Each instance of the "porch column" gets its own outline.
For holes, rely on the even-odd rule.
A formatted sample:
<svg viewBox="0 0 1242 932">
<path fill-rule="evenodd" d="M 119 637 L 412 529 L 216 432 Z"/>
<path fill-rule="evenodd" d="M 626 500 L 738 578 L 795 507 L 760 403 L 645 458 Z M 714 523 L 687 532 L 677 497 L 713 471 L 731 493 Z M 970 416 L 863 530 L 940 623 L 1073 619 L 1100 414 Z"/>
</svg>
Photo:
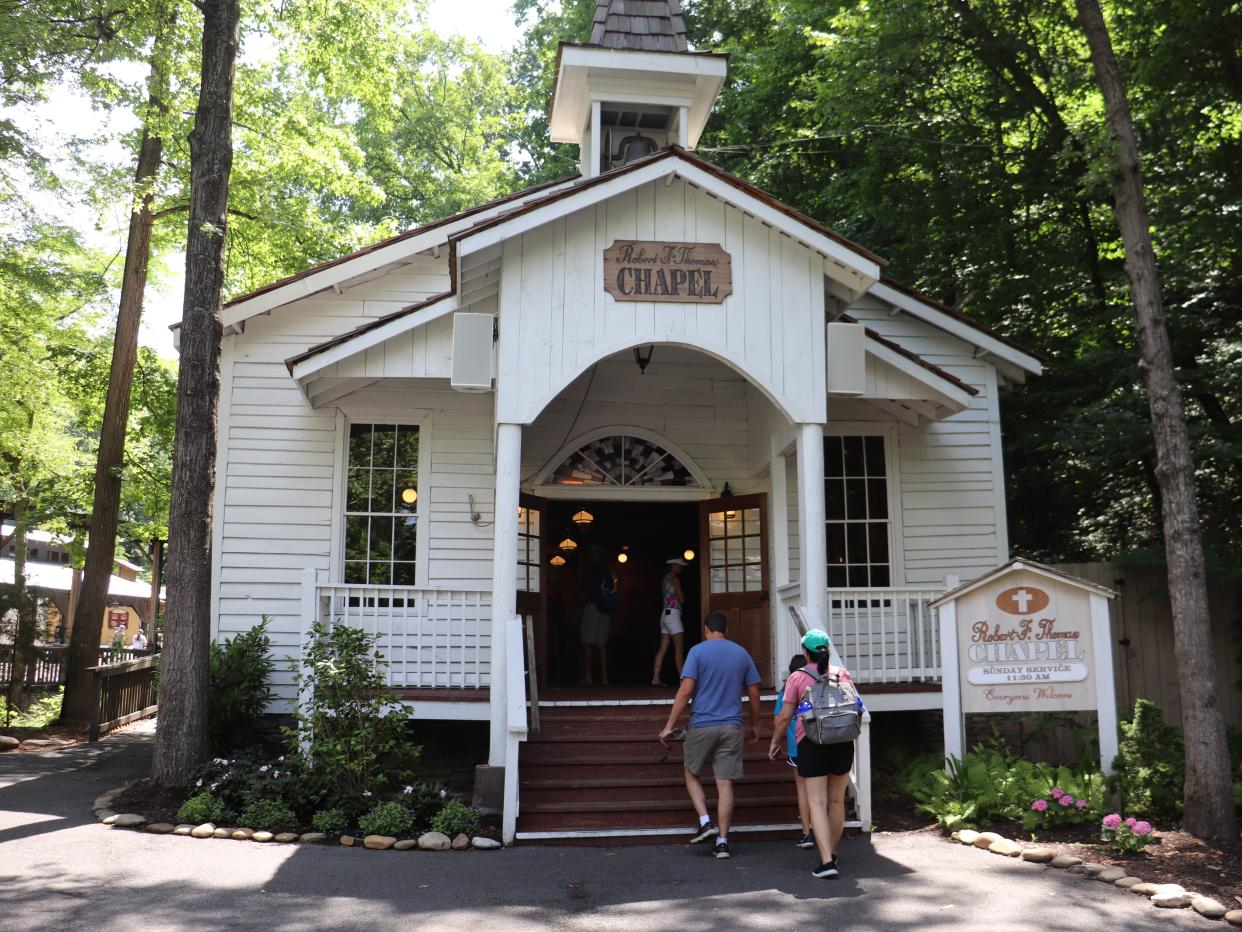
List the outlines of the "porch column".
<svg viewBox="0 0 1242 932">
<path fill-rule="evenodd" d="M 769 448 L 770 508 L 770 529 L 772 544 L 772 587 L 777 590 L 791 582 L 788 531 L 788 486 L 787 461 L 776 434 L 771 434 Z M 795 649 L 795 629 L 783 598 L 775 595 L 771 600 L 775 650 L 774 669 L 778 681 L 787 659 Z"/>
<path fill-rule="evenodd" d="M 803 603 L 817 624 L 827 626 L 828 620 L 825 490 L 823 439 L 823 425 L 819 423 L 799 424 L 797 454 L 801 588 Z"/>
<path fill-rule="evenodd" d="M 522 689 L 522 683 L 508 684 L 506 677 L 506 628 L 508 621 L 516 615 L 516 574 L 521 445 L 522 428 L 520 424 L 501 423 L 497 425 L 496 446 L 495 503 L 493 525 L 494 539 L 490 677 L 490 726 L 489 765 L 505 766 L 508 740 L 507 691 L 510 687 Z"/>
</svg>

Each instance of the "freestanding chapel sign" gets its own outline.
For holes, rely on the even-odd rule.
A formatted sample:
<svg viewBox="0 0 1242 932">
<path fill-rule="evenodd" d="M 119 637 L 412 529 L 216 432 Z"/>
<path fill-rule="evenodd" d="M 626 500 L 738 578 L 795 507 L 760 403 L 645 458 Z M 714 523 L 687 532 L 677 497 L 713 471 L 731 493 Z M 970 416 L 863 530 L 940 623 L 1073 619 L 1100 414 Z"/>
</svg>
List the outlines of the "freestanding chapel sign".
<svg viewBox="0 0 1242 932">
<path fill-rule="evenodd" d="M 718 244 L 660 241 L 615 240 L 612 245 L 604 250 L 604 289 L 619 301 L 706 303 L 720 304 L 732 292 L 731 256 Z"/>
<path fill-rule="evenodd" d="M 1010 712 L 1019 713 L 1097 710 L 1102 768 L 1108 773 L 1117 750 L 1117 724 L 1108 602 L 1114 592 L 1022 558 L 1018 558 L 966 585 L 952 589 L 933 604 L 939 611 L 943 684 L 945 755 L 961 758 L 965 750 L 964 715 L 968 713 Z"/>
</svg>

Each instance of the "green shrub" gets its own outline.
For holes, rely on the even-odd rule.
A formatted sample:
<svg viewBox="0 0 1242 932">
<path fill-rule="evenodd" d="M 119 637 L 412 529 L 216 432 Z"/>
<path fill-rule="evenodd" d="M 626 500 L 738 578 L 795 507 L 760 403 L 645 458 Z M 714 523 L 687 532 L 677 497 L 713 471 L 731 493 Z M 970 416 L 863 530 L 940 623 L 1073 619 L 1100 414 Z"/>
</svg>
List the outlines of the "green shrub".
<svg viewBox="0 0 1242 932">
<path fill-rule="evenodd" d="M 1135 816 L 1164 824 L 1181 823 L 1185 762 L 1183 739 L 1179 730 L 1165 721 L 1161 708 L 1149 700 L 1137 699 L 1131 716 L 1120 724 L 1121 740 L 1113 765 L 1114 772 L 1108 779 L 1108 790 L 1120 799 L 1121 810 Z"/>
<path fill-rule="evenodd" d="M 256 728 L 271 696 L 268 681 L 273 669 L 273 662 L 269 654 L 271 642 L 266 630 L 271 620 L 264 616 L 261 622 L 248 631 L 210 646 L 208 698 L 208 742 L 213 754 L 224 754 L 250 744 L 255 740 Z"/>
<path fill-rule="evenodd" d="M 1015 756 L 1003 747 L 993 744 L 976 746 L 963 760 L 949 759 L 947 770 L 937 765 L 934 758 L 919 758 L 898 774 L 896 781 L 899 789 L 918 800 L 917 809 L 932 816 L 946 832 L 994 821 L 1021 822 L 1029 828 L 1089 821 L 1097 817 L 1103 801 L 1104 782 L 1101 775 L 1080 765 L 1073 768 L 1032 762 Z M 1036 801 L 1052 796 L 1053 816 L 1045 817 L 1049 807 L 1033 808 Z M 1061 806 L 1055 797 L 1067 794 L 1071 797 L 1071 806 Z M 1077 806 L 1079 799 L 1086 800 L 1086 806 Z"/>
<path fill-rule="evenodd" d="M 366 793 L 381 793 L 387 787 L 408 781 L 420 751 L 406 733 L 406 710 L 386 687 L 386 660 L 375 648 L 376 636 L 345 625 L 331 628 L 316 622 L 301 660 L 297 661 L 295 679 L 299 692 L 310 699 L 298 705 L 296 713 L 297 728 L 285 729 L 286 738 L 295 743 L 306 737 L 307 765 L 320 779 L 325 801 L 354 817 L 368 806 Z"/>
<path fill-rule="evenodd" d="M 197 825 L 209 822 L 217 823 L 233 821 L 234 813 L 228 809 L 224 802 L 210 792 L 201 792 L 189 798 L 182 804 L 177 813 L 178 822 Z"/>
<path fill-rule="evenodd" d="M 456 800 L 449 800 L 433 819 L 431 825 L 431 829 L 452 837 L 460 833 L 473 834 L 478 830 L 480 814 L 477 810 L 471 808 Z"/>
<path fill-rule="evenodd" d="M 404 807 L 412 813 L 414 820 L 413 828 L 420 831 L 430 830 L 432 821 L 444 806 L 450 794 L 444 785 L 425 782 L 415 782 L 414 784 L 405 786 L 402 790 L 400 799 Z"/>
<path fill-rule="evenodd" d="M 414 815 L 400 803 L 391 801 L 378 804 L 359 819 L 359 827 L 363 834 L 370 835 L 400 836 L 408 833 L 414 825 Z"/>
<path fill-rule="evenodd" d="M 238 819 L 242 825 L 258 830 L 277 832 L 291 831 L 299 826 L 298 819 L 294 812 L 285 804 L 276 800 L 262 800 L 250 804 L 242 812 Z"/>
<path fill-rule="evenodd" d="M 348 818 L 341 809 L 330 809 L 316 812 L 312 818 L 312 826 L 320 832 L 344 833 L 349 825 Z"/>
<path fill-rule="evenodd" d="M 231 758 L 214 758 L 198 772 L 195 787 L 209 790 L 235 811 L 240 811 L 259 801 L 275 800 L 304 815 L 316 809 L 315 798 L 316 779 L 305 771 L 297 757 L 271 759 L 252 752 L 244 752 Z"/>
</svg>

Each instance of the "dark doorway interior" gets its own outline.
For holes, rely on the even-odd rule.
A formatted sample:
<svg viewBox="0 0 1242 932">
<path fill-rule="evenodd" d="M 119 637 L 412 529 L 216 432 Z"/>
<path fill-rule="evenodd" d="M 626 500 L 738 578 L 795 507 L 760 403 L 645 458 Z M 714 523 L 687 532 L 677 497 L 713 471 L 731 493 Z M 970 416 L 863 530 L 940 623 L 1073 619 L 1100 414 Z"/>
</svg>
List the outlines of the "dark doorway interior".
<svg viewBox="0 0 1242 932">
<path fill-rule="evenodd" d="M 602 548 L 605 563 L 618 578 L 618 605 L 612 616 L 608 646 L 610 684 L 621 686 L 644 686 L 650 683 L 652 662 L 658 645 L 662 579 L 667 570 L 666 560 L 694 550 L 694 558 L 682 573 L 685 604 L 686 650 L 700 639 L 698 510 L 696 503 L 591 502 L 584 504 L 595 519 L 586 529 L 575 526 L 570 517 L 585 506 L 577 501 L 548 501 L 545 539 L 550 553 L 556 553 L 557 544 L 568 536 L 580 546 L 566 554 L 566 566 L 548 569 L 548 685 L 568 687 L 584 676 L 578 622 L 583 602 L 580 579 L 592 545 Z M 666 683 L 677 682 L 671 648 L 662 674 Z M 593 677 L 599 682 L 598 668 Z"/>
</svg>

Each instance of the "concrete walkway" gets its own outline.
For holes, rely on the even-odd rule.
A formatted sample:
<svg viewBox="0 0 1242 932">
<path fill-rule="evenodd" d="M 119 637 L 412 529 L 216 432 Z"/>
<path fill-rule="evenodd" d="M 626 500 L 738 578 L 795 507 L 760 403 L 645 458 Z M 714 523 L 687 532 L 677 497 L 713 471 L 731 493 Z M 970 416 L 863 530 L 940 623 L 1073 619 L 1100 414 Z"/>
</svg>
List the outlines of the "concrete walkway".
<svg viewBox="0 0 1242 932">
<path fill-rule="evenodd" d="M 734 859 L 718 862 L 701 849 L 675 845 L 625 848 L 522 847 L 496 852 L 384 852 L 157 836 L 95 824 L 89 806 L 97 794 L 147 774 L 152 739 L 148 729 L 108 737 L 99 743 L 36 754 L 0 754 L 0 930 L 80 929 L 155 932 L 166 929 L 327 929 L 644 930 L 807 929 L 896 930 L 1024 928 L 1076 932 L 1089 929 L 1208 929 L 1209 922 L 1188 911 L 1157 911 L 1144 899 L 1091 880 L 965 848 L 925 833 L 887 834 L 847 842 L 841 854 L 844 877 L 834 882 L 810 877 L 813 856 L 785 842 L 747 843 L 742 835 L 733 840 Z"/>
</svg>

